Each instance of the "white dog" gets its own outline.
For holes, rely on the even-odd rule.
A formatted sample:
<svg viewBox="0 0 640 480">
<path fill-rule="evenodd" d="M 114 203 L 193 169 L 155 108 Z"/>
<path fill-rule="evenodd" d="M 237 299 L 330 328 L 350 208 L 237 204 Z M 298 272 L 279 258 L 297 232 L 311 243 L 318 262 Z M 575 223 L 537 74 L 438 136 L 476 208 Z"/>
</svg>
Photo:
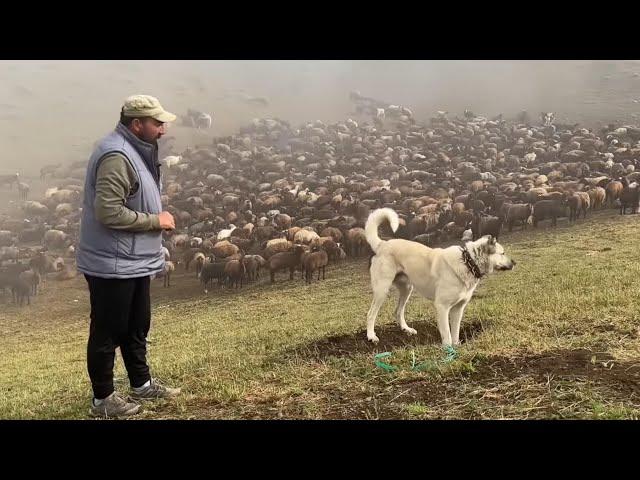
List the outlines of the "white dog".
<svg viewBox="0 0 640 480">
<path fill-rule="evenodd" d="M 367 339 L 377 344 L 379 340 L 374 331 L 375 322 L 379 311 L 385 300 L 392 284 L 399 289 L 399 299 L 395 313 L 400 329 L 410 335 L 417 334 L 416 330 L 407 326 L 404 315 L 406 304 L 414 288 L 426 298 L 434 302 L 437 314 L 437 322 L 443 346 L 458 345 L 460 326 L 464 310 L 481 278 L 495 270 L 512 270 L 516 262 L 504 255 L 504 249 L 490 234 L 475 241 L 466 243 L 465 247 L 453 246 L 444 249 L 438 248 L 433 249 L 416 242 L 400 239 L 382 240 L 378 233 L 378 228 L 386 219 L 395 233 L 399 225 L 398 213 L 389 208 L 382 208 L 371 213 L 365 225 L 365 236 L 374 253 L 371 261 L 370 270 L 373 293 L 373 300 L 367 316 Z"/>
</svg>

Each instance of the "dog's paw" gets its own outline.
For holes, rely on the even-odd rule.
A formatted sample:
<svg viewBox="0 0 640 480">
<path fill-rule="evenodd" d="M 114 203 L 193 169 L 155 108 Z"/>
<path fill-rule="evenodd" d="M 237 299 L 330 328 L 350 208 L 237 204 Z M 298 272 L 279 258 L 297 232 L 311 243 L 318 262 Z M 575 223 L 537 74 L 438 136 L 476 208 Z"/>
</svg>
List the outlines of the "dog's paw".
<svg viewBox="0 0 640 480">
<path fill-rule="evenodd" d="M 371 335 L 367 335 L 368 340 L 373 343 L 376 344 L 379 342 L 379 339 L 377 335 L 373 334 Z"/>
<path fill-rule="evenodd" d="M 412 335 L 417 335 L 417 330 L 416 330 L 413 328 L 408 327 L 403 329 L 403 331 L 407 334 L 411 336 Z"/>
</svg>

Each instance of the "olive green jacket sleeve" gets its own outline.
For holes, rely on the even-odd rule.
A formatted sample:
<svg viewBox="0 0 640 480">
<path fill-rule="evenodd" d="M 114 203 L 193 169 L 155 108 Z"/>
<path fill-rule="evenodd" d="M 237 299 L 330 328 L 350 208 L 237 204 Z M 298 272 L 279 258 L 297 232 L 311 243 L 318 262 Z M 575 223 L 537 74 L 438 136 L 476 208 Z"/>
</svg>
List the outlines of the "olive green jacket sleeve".
<svg viewBox="0 0 640 480">
<path fill-rule="evenodd" d="M 110 228 L 135 232 L 139 232 L 155 230 L 160 230 L 159 215 L 134 211 L 125 206 L 126 198 L 135 193 L 139 187 L 137 176 L 133 168 L 125 157 L 119 154 L 111 154 L 102 159 L 97 172 L 96 183 L 95 216 L 101 223 Z"/>
</svg>

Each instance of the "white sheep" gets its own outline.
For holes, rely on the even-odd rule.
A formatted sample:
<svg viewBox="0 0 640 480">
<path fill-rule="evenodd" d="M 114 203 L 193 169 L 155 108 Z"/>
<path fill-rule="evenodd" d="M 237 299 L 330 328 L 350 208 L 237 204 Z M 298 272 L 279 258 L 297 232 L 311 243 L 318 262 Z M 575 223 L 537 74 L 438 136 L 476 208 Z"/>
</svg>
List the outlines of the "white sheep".
<svg viewBox="0 0 640 480">
<path fill-rule="evenodd" d="M 234 229 L 235 231 L 236 226 L 232 224 L 230 224 L 228 229 L 221 230 L 218 234 L 217 237 L 217 241 L 220 241 L 230 237 Z"/>
<path fill-rule="evenodd" d="M 165 167 L 169 169 L 173 166 L 177 165 L 181 162 L 183 157 L 180 155 L 176 156 L 168 156 L 164 158 L 161 162 Z"/>
</svg>

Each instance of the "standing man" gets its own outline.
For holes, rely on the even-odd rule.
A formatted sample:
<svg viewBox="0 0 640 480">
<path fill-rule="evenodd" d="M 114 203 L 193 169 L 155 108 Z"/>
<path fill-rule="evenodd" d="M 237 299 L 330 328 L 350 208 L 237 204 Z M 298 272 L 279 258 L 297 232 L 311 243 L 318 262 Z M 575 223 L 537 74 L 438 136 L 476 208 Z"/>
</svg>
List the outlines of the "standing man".
<svg viewBox="0 0 640 480">
<path fill-rule="evenodd" d="M 135 95 L 126 99 L 115 130 L 99 141 L 89 161 L 85 183 L 79 242 L 77 252 L 77 268 L 85 275 L 90 293 L 91 314 L 90 331 L 87 349 L 87 365 L 93 391 L 93 398 L 90 412 L 91 416 L 118 417 L 139 413 L 140 404 L 125 398 L 114 390 L 113 375 L 115 351 L 119 345 L 132 389 L 131 399 L 138 400 L 175 397 L 181 390 L 164 386 L 151 376 L 146 359 L 146 339 L 150 326 L 150 277 L 164 269 L 164 255 L 162 251 L 162 231 L 175 229 L 174 217 L 168 212 L 162 211 L 160 169 L 157 140 L 165 133 L 165 123 L 174 121 L 176 116 L 164 110 L 156 98 L 145 95 Z"/>
</svg>

